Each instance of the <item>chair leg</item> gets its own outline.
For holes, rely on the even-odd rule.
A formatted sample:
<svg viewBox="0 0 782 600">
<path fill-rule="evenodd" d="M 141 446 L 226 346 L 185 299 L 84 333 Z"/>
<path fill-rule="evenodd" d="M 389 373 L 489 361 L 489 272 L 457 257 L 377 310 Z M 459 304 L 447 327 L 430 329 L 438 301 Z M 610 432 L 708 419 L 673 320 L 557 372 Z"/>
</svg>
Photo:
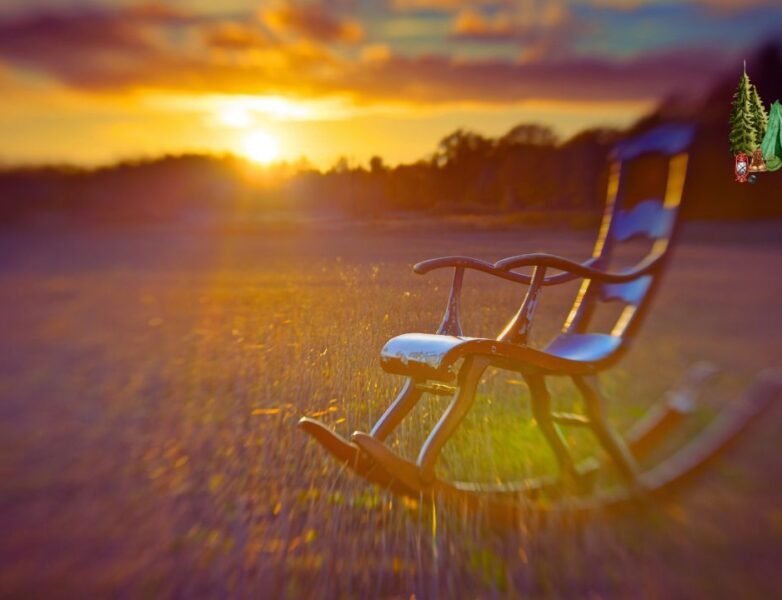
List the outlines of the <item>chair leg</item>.
<svg viewBox="0 0 782 600">
<path fill-rule="evenodd" d="M 435 480 L 435 465 L 440 452 L 447 441 L 456 430 L 473 404 L 478 384 L 483 373 L 489 364 L 489 360 L 479 357 L 471 357 L 466 359 L 459 373 L 458 389 L 454 394 L 451 402 L 445 412 L 429 435 L 420 452 L 417 461 L 420 472 L 420 478 L 423 483 L 428 484 Z"/>
<path fill-rule="evenodd" d="M 638 483 L 639 467 L 632 453 L 621 437 L 606 420 L 604 399 L 599 390 L 599 385 L 596 377 L 591 384 L 585 377 L 576 376 L 572 378 L 585 401 L 585 410 L 590 421 L 590 425 L 598 440 L 618 469 L 621 475 L 630 483 L 634 485 Z"/>
<path fill-rule="evenodd" d="M 554 453 L 562 476 L 568 476 L 573 481 L 577 481 L 578 477 L 576 469 L 564 438 L 559 428 L 552 420 L 551 400 L 543 375 L 522 375 L 530 390 L 533 415 L 541 431 Z"/>
<path fill-rule="evenodd" d="M 371 436 L 381 441 L 385 440 L 391 432 L 395 429 L 421 398 L 423 391 L 416 387 L 417 381 L 412 378 L 408 378 L 398 396 L 376 423 L 373 427 L 370 433 Z"/>
</svg>

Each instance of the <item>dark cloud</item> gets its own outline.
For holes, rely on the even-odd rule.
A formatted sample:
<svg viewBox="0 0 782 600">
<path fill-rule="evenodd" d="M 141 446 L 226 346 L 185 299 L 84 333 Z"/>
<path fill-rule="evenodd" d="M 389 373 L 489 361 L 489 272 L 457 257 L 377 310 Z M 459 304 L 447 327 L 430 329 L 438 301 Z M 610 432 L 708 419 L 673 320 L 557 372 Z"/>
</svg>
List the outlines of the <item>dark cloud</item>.
<svg viewBox="0 0 782 600">
<path fill-rule="evenodd" d="M 64 80 L 79 79 L 84 70 L 93 69 L 98 71 L 111 62 L 126 62 L 137 63 L 158 58 L 162 50 L 154 35 L 157 29 L 173 27 L 193 23 L 193 18 L 158 4 L 146 4 L 122 10 L 113 11 L 89 8 L 67 12 L 52 12 L 21 16 L 0 20 L 0 57 L 7 62 L 45 72 Z"/>
<path fill-rule="evenodd" d="M 257 20 L 239 23 L 207 23 L 149 5 L 143 9 L 107 11 L 84 10 L 0 20 L 0 60 L 13 67 L 41 72 L 77 88 L 96 90 L 118 90 L 138 88 L 194 92 L 289 95 L 295 97 L 312 97 L 343 93 L 365 102 L 382 100 L 430 103 L 465 101 L 500 103 L 528 100 L 656 100 L 677 91 L 698 92 L 720 73 L 729 56 L 719 51 L 700 51 L 690 48 L 640 56 L 627 61 L 549 57 L 545 60 L 458 60 L 442 55 L 398 56 L 386 49 L 373 60 L 359 60 L 334 50 L 329 44 L 312 42 L 315 29 L 323 39 L 343 40 L 340 30 L 317 21 L 285 20 L 288 28 L 311 33 L 304 39 L 266 33 Z M 173 41 L 172 29 L 187 25 L 185 41 Z"/>
<path fill-rule="evenodd" d="M 99 51 L 136 53 L 145 51 L 148 47 L 148 43 L 140 34 L 132 19 L 128 19 L 102 11 L 92 11 L 88 10 L 77 14 L 63 13 L 49 13 L 0 22 L 0 51 L 5 57 L 21 62 L 39 63 L 47 54 L 60 53 L 80 55 Z"/>
<path fill-rule="evenodd" d="M 456 62 L 441 56 L 410 58 L 394 57 L 388 60 L 363 66 L 345 84 L 361 95 L 372 98 L 396 98 L 424 102 L 470 101 L 499 103 L 533 99 L 575 101 L 645 100 L 658 99 L 676 92 L 700 93 L 724 70 L 728 59 L 710 50 L 699 51 L 688 48 L 621 61 L 574 59 L 532 63 L 515 63 L 497 60 L 465 62 Z"/>
<path fill-rule="evenodd" d="M 517 0 L 388 0 L 388 2 L 393 9 L 400 11 L 407 11 L 438 12 L 449 13 L 459 9 L 474 8 L 479 6 L 492 8 L 496 7 L 509 6 L 519 1 Z"/>
<path fill-rule="evenodd" d="M 148 2 L 131 6 L 120 12 L 129 21 L 161 25 L 172 25 L 194 23 L 202 20 L 202 18 L 171 7 L 165 4 L 154 2 Z"/>
</svg>

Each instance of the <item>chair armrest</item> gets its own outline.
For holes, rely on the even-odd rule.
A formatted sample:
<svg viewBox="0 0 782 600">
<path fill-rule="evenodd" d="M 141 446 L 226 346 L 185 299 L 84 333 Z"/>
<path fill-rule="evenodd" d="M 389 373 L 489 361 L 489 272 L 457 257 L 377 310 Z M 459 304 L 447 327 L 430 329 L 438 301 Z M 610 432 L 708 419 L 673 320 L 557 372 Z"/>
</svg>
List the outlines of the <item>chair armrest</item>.
<svg viewBox="0 0 782 600">
<path fill-rule="evenodd" d="M 501 336 L 520 344 L 527 338 L 540 287 L 561 284 L 580 278 L 580 276 L 562 269 L 564 272 L 545 278 L 546 265 L 536 268 L 532 275 L 528 275 L 512 272 L 512 267 L 505 269 L 499 268 L 494 264 L 465 256 L 448 256 L 420 262 L 413 266 L 414 273 L 423 274 L 436 269 L 454 268 L 454 275 L 446 309 L 436 333 L 443 335 L 463 336 L 460 320 L 460 297 L 465 269 L 471 269 L 486 273 L 499 278 L 512 281 L 530 286 L 522 306 L 516 315 Z M 583 264 L 588 266 L 596 262 L 598 258 L 590 258 Z M 545 256 L 543 255 L 523 255 L 525 259 L 530 256 Z"/>
<path fill-rule="evenodd" d="M 422 261 L 413 266 L 414 273 L 425 274 L 431 271 L 444 268 L 454 268 L 471 269 L 479 271 L 507 280 L 528 285 L 532 282 L 532 275 L 511 272 L 511 268 L 498 268 L 499 264 L 511 259 L 505 259 L 494 264 L 477 259 L 461 256 L 448 256 Z M 565 272 L 547 277 L 542 282 L 543 286 L 562 284 L 579 278 L 579 275 L 569 272 Z M 596 262 L 597 258 L 591 258 L 581 264 L 588 266 Z M 521 255 L 525 257 L 534 255 Z"/>
<path fill-rule="evenodd" d="M 590 266 L 598 260 L 594 258 L 582 263 L 575 262 L 565 258 L 550 254 L 540 253 L 533 253 L 505 258 L 495 263 L 494 268 L 500 271 L 512 272 L 512 269 L 531 266 L 553 268 L 576 277 L 596 280 L 605 283 L 623 283 L 631 281 L 649 273 L 658 267 L 665 254 L 661 253 L 651 254 L 630 270 L 619 272 L 604 271 Z"/>
<path fill-rule="evenodd" d="M 425 274 L 431 271 L 444 268 L 455 267 L 467 268 L 481 271 L 505 277 L 509 274 L 506 272 L 499 272 L 492 263 L 469 257 L 461 256 L 447 256 L 426 260 L 418 263 L 413 266 L 414 272 L 418 274 Z M 520 276 L 530 280 L 529 276 Z M 511 274 L 516 278 L 519 274 Z"/>
<path fill-rule="evenodd" d="M 445 312 L 436 333 L 443 335 L 463 336 L 462 327 L 460 321 L 460 298 L 464 272 L 467 268 L 487 273 L 508 280 L 529 285 L 533 281 L 533 277 L 508 271 L 496 270 L 493 264 L 473 258 L 460 256 L 448 256 L 424 261 L 414 265 L 413 270 L 419 274 L 424 274 L 430 271 L 443 268 L 454 268 L 453 280 Z"/>
</svg>

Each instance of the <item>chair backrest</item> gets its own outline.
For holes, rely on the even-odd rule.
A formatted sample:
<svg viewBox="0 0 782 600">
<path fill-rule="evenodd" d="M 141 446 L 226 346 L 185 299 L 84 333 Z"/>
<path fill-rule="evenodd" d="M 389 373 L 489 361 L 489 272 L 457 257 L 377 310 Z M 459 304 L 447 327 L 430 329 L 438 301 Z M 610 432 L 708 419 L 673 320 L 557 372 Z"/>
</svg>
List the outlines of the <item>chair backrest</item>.
<svg viewBox="0 0 782 600">
<path fill-rule="evenodd" d="M 694 133 L 692 125 L 670 125 L 662 126 L 620 143 L 614 148 L 611 157 L 606 206 L 599 235 L 593 253 L 598 268 L 606 268 L 616 247 L 623 242 L 640 237 L 648 238 L 653 244 L 648 259 L 661 257 L 652 271 L 631 282 L 618 284 L 602 284 L 596 281 L 584 280 L 563 329 L 567 333 L 586 333 L 599 302 L 620 301 L 625 305 L 610 333 L 624 341 L 630 340 L 639 327 L 663 272 L 678 228 L 680 208 L 688 161 L 687 151 Z M 627 167 L 631 161 L 648 154 L 662 154 L 668 158 L 667 175 L 664 197 L 643 200 L 631 208 L 626 207 Z"/>
</svg>

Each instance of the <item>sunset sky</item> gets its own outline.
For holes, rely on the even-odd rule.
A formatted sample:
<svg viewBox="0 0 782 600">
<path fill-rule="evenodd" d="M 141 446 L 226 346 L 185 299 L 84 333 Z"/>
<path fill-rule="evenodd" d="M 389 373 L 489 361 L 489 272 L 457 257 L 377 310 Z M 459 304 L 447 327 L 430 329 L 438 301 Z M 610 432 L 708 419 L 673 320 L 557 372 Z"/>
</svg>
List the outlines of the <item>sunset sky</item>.
<svg viewBox="0 0 782 600">
<path fill-rule="evenodd" d="M 68 162 L 90 164 L 183 151 L 234 152 L 262 163 L 304 157 L 326 168 L 341 154 L 361 163 L 377 153 L 393 164 L 423 158 L 444 135 L 460 126 L 496 136 L 521 121 L 551 125 L 563 138 L 591 125 L 626 125 L 663 98 L 674 93 L 697 97 L 720 74 L 739 67 L 748 50 L 768 38 L 782 35 L 782 3 L 777 1 L 669 0 L 478 1 L 444 0 L 346 0 L 312 2 L 200 0 L 143 3 L 121 0 L 4 0 L 0 5 L 0 160 L 7 163 Z"/>
</svg>

